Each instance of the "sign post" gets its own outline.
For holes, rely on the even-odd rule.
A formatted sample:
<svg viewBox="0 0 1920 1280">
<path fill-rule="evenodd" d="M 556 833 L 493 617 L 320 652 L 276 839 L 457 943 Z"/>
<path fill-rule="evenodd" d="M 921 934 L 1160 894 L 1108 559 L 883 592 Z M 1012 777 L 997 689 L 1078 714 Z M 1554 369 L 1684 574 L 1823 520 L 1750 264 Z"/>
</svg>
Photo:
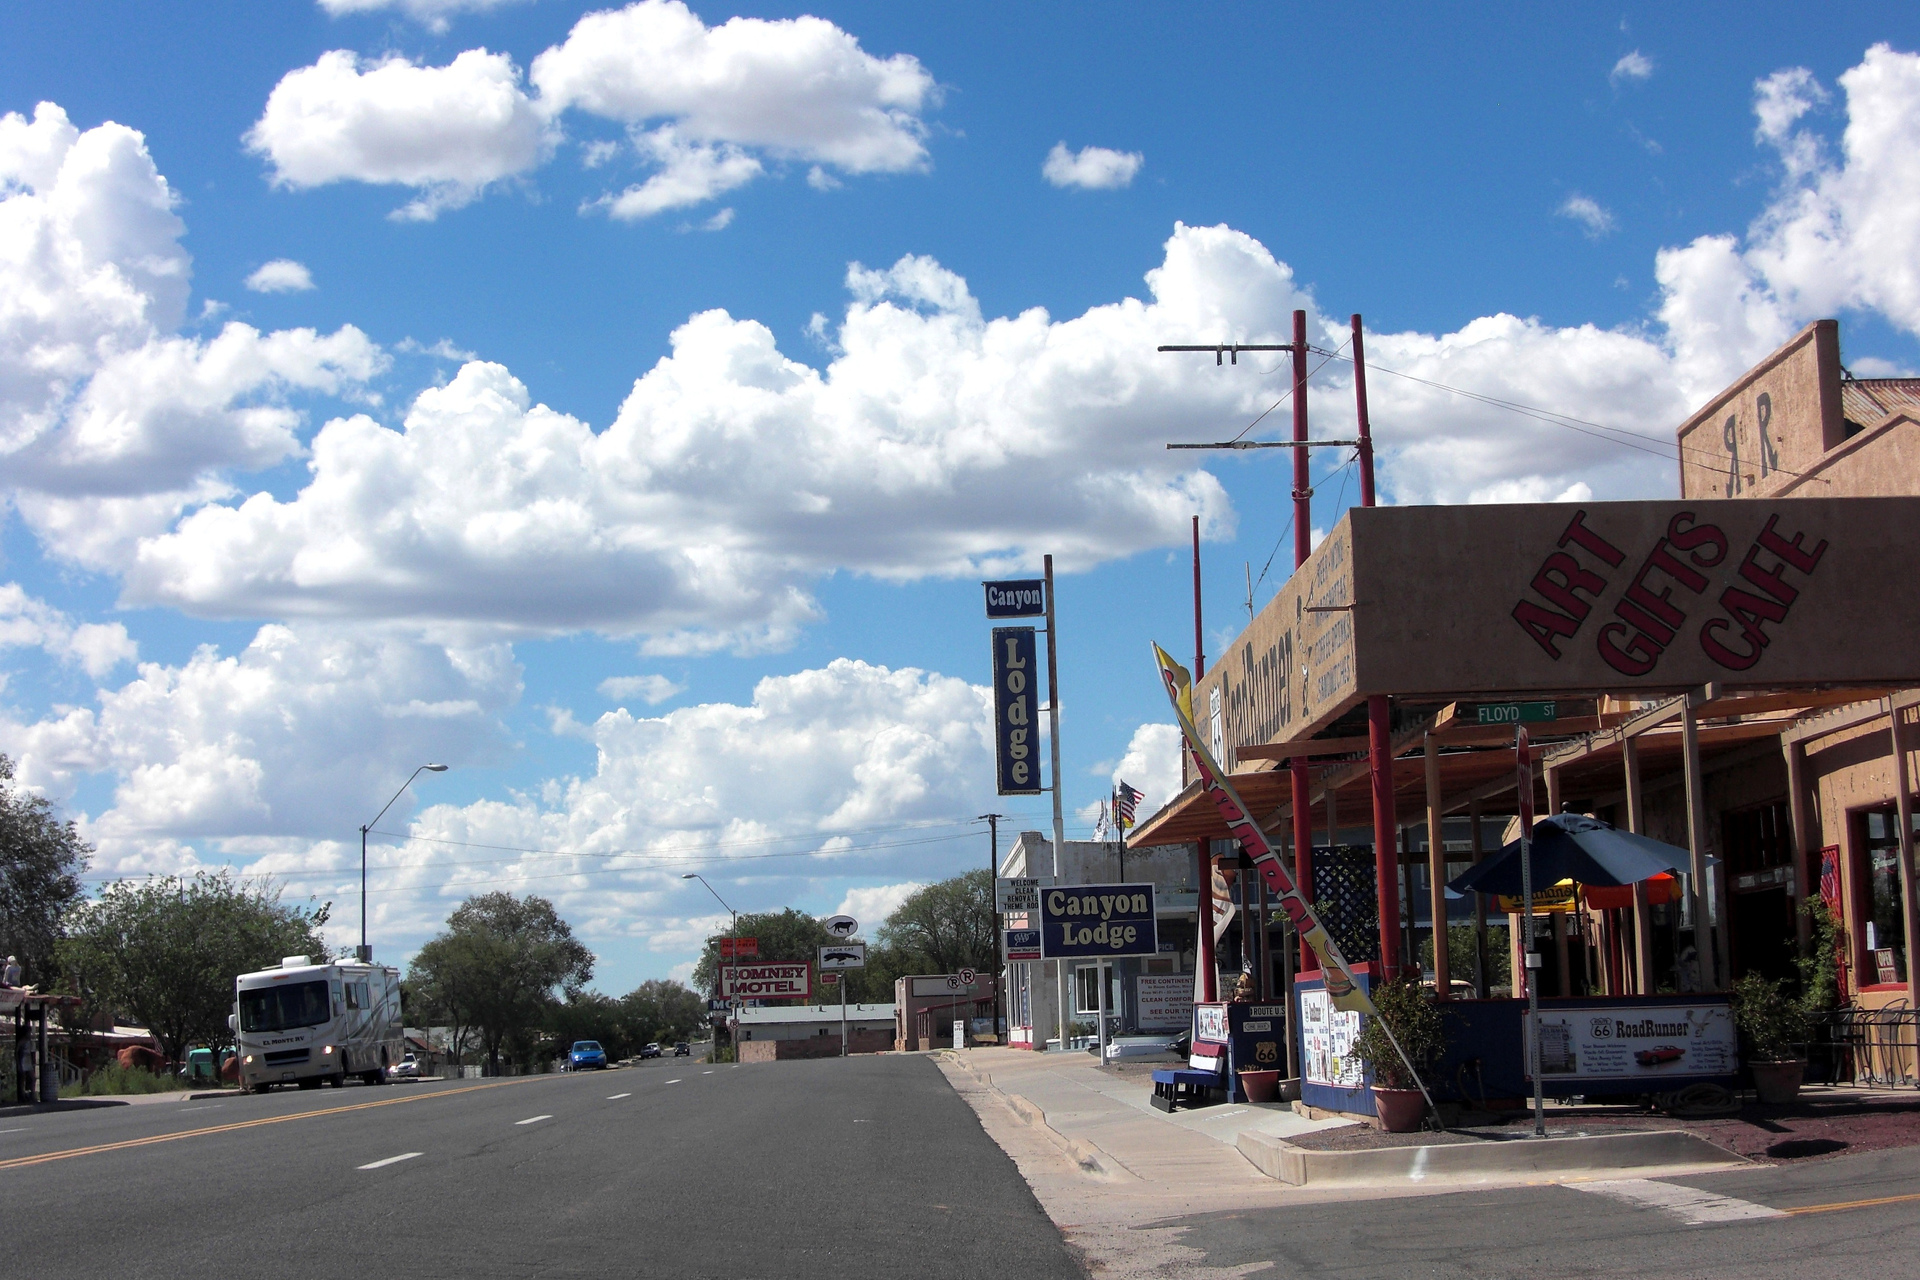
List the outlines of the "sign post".
<svg viewBox="0 0 1920 1280">
<path fill-rule="evenodd" d="M 842 972 L 864 968 L 864 943 L 841 942 L 822 946 L 819 950 L 819 966 L 824 980 L 835 979 L 840 987 L 841 1001 L 841 1056 L 846 1058 L 848 1049 L 846 998 L 846 982 L 840 976 Z M 857 933 L 858 925 L 851 917 L 837 916 L 828 922 L 829 931 L 842 932 L 834 926 L 841 921 L 846 923 L 845 934 Z"/>
</svg>

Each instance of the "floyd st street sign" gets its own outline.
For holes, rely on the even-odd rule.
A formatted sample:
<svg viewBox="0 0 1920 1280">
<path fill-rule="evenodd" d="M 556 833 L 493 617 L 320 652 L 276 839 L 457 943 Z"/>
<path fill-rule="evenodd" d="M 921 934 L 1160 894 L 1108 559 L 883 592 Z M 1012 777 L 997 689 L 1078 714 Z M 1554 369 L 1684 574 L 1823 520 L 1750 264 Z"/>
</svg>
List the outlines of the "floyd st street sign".
<svg viewBox="0 0 1920 1280">
<path fill-rule="evenodd" d="M 1088 959 L 1157 954 L 1157 942 L 1154 885 L 1146 884 L 1086 885 L 1045 889 L 1040 896 L 1040 928 L 1044 959 Z"/>
</svg>

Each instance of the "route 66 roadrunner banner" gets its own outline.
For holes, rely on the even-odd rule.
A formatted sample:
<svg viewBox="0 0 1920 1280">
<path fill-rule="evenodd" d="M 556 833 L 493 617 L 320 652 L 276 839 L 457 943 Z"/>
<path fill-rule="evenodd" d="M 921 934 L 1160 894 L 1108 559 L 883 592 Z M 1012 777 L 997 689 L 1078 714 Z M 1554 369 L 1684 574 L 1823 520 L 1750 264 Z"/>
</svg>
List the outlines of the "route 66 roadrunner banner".
<svg viewBox="0 0 1920 1280">
<path fill-rule="evenodd" d="M 1155 643 L 1153 647 L 1162 680 L 1168 692 L 1194 769 L 1235 839 L 1239 840 L 1298 932 L 1321 962 L 1327 992 L 1338 1009 L 1371 1014 L 1375 1012 L 1368 994 L 1360 988 L 1334 942 L 1313 911 L 1205 745 L 1193 720 L 1191 674 Z"/>
</svg>

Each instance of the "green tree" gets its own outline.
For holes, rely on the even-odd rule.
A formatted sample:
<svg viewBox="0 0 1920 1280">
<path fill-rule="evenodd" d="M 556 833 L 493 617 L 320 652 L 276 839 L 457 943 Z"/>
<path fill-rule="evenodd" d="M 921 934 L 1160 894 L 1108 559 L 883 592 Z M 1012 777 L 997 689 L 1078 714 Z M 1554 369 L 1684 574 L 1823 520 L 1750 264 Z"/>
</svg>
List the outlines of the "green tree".
<svg viewBox="0 0 1920 1280">
<path fill-rule="evenodd" d="M 189 1045 L 226 1043 L 237 976 L 277 964 L 285 955 L 327 956 L 321 932 L 332 905 L 290 906 L 271 882 L 239 880 L 229 871 L 117 881 L 105 887 L 98 898 L 73 908 L 58 955 L 62 969 L 75 975 L 90 1004 L 130 1014 L 157 1035 L 168 1058 L 178 1061 Z"/>
<path fill-rule="evenodd" d="M 14 768 L 11 759 L 0 753 L 0 962 L 9 954 L 17 956 L 23 968 L 23 981 L 45 987 L 56 986 L 55 959 L 66 916 L 83 894 L 79 878 L 93 849 L 78 837 L 72 823 L 58 820 L 49 802 L 13 786 Z"/>
<path fill-rule="evenodd" d="M 908 896 L 876 932 L 879 946 L 913 964 L 912 973 L 952 973 L 965 966 L 990 975 L 997 967 L 993 920 L 993 877 L 983 868 L 931 884 Z"/>
<path fill-rule="evenodd" d="M 612 1061 L 630 1056 L 636 1049 L 622 1002 L 596 992 L 579 992 L 553 1006 L 549 1020 L 555 1050 L 563 1053 L 577 1040 L 593 1040 L 598 1042 Z"/>
<path fill-rule="evenodd" d="M 738 916 L 738 936 L 755 938 L 758 943 L 758 960 L 762 962 L 817 962 L 819 948 L 835 940 L 818 920 L 803 911 L 788 908 L 777 912 L 751 913 Z M 693 990 L 701 992 L 715 992 L 718 977 L 720 940 L 729 935 L 724 931 L 709 937 L 693 973 Z"/>
<path fill-rule="evenodd" d="M 429 941 L 414 958 L 408 975 L 429 1005 L 445 1011 L 458 1036 L 462 1028 L 477 1030 L 491 1069 L 497 1072 L 503 1047 L 530 1055 L 558 999 L 575 999 L 592 977 L 594 958 L 547 899 L 530 895 L 522 900 L 502 891 L 470 898 L 450 915 L 446 930 Z"/>
<path fill-rule="evenodd" d="M 620 1004 L 623 1022 L 632 1043 L 636 1047 L 651 1042 L 669 1043 L 688 1038 L 708 1021 L 705 999 L 677 981 L 654 979 L 645 982 L 622 998 Z"/>
</svg>

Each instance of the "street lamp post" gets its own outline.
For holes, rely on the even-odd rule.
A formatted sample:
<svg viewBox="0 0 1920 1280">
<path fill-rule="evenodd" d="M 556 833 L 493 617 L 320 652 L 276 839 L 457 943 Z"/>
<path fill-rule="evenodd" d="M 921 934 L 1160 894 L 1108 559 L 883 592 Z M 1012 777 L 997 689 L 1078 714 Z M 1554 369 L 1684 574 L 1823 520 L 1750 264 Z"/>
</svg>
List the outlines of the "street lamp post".
<svg viewBox="0 0 1920 1280">
<path fill-rule="evenodd" d="M 729 936 L 734 945 L 736 964 L 738 960 L 737 946 L 738 936 L 738 914 L 699 873 L 683 873 L 682 879 L 698 879 L 730 914 L 731 922 Z M 734 1042 L 733 1049 L 736 1063 L 738 1060 L 738 1040 L 737 1027 L 739 1003 L 738 999 L 730 990 L 727 994 L 730 1014 L 729 1030 Z"/>
<path fill-rule="evenodd" d="M 361 939 L 356 951 L 356 959 L 361 963 L 371 963 L 372 951 L 367 939 L 367 836 L 369 831 L 408 788 L 419 773 L 424 771 L 445 772 L 449 766 L 429 763 L 418 767 L 409 778 L 372 820 L 360 827 L 361 843 Z"/>
</svg>

